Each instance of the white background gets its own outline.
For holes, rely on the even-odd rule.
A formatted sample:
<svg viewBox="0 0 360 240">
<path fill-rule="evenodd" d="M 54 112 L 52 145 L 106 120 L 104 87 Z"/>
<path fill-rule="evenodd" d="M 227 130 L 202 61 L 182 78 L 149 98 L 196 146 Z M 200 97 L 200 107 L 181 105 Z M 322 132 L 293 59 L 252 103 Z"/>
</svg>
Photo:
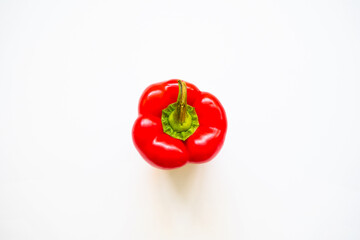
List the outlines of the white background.
<svg viewBox="0 0 360 240">
<path fill-rule="evenodd" d="M 245 239 L 300 239 L 360 239 L 360 1 L 276 1 L 159 1 L 2 1 L 0 5 L 0 240 L 99 239 Z M 172 78 L 184 79 L 217 96 L 225 107 L 228 118 L 228 135 L 220 154 L 210 163 L 168 171 L 154 169 L 141 159 L 131 140 L 131 127 L 137 116 L 137 104 L 142 91 L 150 84 Z"/>
</svg>

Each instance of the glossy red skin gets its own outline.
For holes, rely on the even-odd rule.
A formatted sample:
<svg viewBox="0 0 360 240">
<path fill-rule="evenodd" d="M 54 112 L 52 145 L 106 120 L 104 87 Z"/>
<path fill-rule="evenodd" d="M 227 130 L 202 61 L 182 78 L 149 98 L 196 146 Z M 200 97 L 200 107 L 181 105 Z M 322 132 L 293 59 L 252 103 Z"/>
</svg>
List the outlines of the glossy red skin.
<svg viewBox="0 0 360 240">
<path fill-rule="evenodd" d="M 200 125 L 193 135 L 184 141 L 172 137 L 164 133 L 162 127 L 161 118 L 162 110 L 166 108 L 169 104 L 176 102 L 179 89 L 177 79 L 173 79 L 168 81 L 152 84 L 144 91 L 140 99 L 138 108 L 139 116 L 135 122 L 132 131 L 133 141 L 137 149 L 145 160 L 155 167 L 166 169 L 171 169 L 180 167 L 189 162 L 194 163 L 203 163 L 211 160 L 220 150 L 224 142 L 227 129 L 227 121 L 225 111 L 218 99 L 210 93 L 202 92 L 194 85 L 186 82 L 187 88 L 187 103 L 195 108 L 199 121 Z"/>
</svg>

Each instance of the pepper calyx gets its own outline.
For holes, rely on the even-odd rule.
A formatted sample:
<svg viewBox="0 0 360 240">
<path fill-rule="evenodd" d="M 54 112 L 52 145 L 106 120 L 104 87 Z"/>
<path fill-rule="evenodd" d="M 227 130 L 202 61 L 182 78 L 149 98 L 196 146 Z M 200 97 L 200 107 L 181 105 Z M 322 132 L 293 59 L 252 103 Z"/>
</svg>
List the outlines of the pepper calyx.
<svg viewBox="0 0 360 240">
<path fill-rule="evenodd" d="M 194 133 L 199 126 L 198 116 L 197 115 L 194 107 L 187 105 L 186 108 L 186 115 L 185 122 L 182 124 L 176 121 L 174 117 L 171 117 L 175 115 L 175 110 L 177 107 L 177 103 L 172 103 L 174 104 L 171 104 L 166 108 L 162 110 L 162 115 L 161 120 L 163 128 L 164 133 L 165 133 L 173 137 L 184 141 Z"/>
</svg>

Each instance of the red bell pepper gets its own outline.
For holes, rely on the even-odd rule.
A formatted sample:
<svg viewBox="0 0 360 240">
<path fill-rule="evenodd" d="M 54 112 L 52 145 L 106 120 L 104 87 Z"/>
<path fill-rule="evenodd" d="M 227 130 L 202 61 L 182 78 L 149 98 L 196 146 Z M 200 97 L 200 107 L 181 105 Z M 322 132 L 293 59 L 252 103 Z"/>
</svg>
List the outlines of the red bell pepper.
<svg viewBox="0 0 360 240">
<path fill-rule="evenodd" d="M 171 169 L 183 166 L 187 163 L 203 163 L 212 159 L 219 151 L 224 143 L 227 127 L 227 121 L 225 112 L 223 107 L 217 98 L 210 93 L 202 92 L 194 85 L 180 80 L 173 79 L 168 81 L 152 84 L 144 91 L 140 99 L 138 108 L 139 116 L 134 124 L 132 132 L 133 141 L 137 149 L 145 160 L 147 160 L 153 166 L 164 169 Z"/>
</svg>

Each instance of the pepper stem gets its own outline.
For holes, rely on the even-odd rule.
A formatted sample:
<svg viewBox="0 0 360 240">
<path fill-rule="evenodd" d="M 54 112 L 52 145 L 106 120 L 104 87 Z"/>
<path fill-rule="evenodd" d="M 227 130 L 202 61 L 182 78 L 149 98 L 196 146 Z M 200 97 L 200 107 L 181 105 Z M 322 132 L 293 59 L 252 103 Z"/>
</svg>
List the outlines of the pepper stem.
<svg viewBox="0 0 360 240">
<path fill-rule="evenodd" d="M 162 114 L 161 119 L 162 124 L 164 133 L 165 133 L 174 138 L 184 141 L 194 133 L 199 126 L 199 121 L 194 107 L 187 105 L 187 91 L 186 84 L 183 80 L 178 80 L 179 90 L 177 101 L 173 103 L 168 105 L 168 107 L 162 110 Z"/>
<path fill-rule="evenodd" d="M 178 123 L 183 124 L 185 121 L 187 113 L 187 93 L 186 84 L 184 81 L 180 80 L 178 80 L 179 88 L 179 92 L 177 101 L 177 105 L 174 115 L 175 113 L 175 118 Z"/>
</svg>

